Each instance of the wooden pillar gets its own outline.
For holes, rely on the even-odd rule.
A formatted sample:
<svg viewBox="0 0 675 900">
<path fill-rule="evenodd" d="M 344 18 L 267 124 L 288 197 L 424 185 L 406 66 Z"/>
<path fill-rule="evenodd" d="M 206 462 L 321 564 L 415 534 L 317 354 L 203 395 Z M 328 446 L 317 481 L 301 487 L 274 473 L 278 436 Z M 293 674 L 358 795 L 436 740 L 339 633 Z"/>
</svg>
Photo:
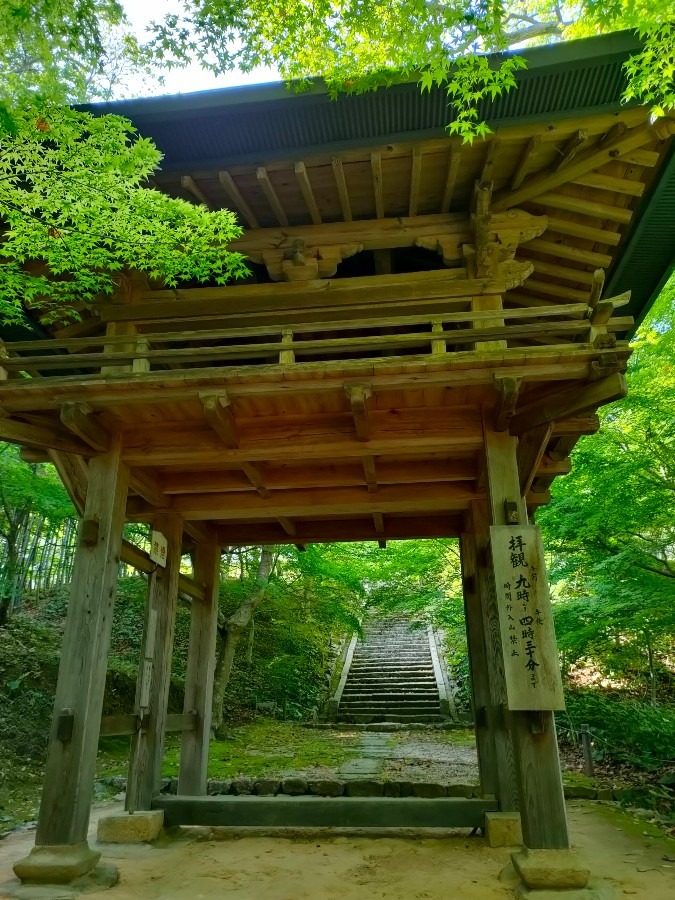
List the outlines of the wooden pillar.
<svg viewBox="0 0 675 900">
<path fill-rule="evenodd" d="M 181 556 L 183 527 L 182 518 L 176 514 L 165 514 L 154 517 L 153 528 L 163 534 L 167 541 L 167 554 L 166 567 L 158 567 L 150 574 L 138 674 L 134 713 L 141 718 L 142 729 L 132 736 L 126 795 L 126 809 L 131 812 L 150 809 L 153 796 L 159 793 L 170 680 Z"/>
<path fill-rule="evenodd" d="M 489 703 L 487 707 L 488 726 L 494 748 L 495 771 L 494 776 L 495 794 L 498 800 L 500 811 L 513 812 L 519 809 L 519 800 L 514 753 L 506 706 L 506 689 L 501 638 L 494 581 L 488 562 L 489 540 L 489 524 L 487 503 L 476 501 L 471 503 L 470 513 L 472 540 L 476 564 L 476 593 L 481 614 L 483 641 L 487 671 Z"/>
<path fill-rule="evenodd" d="M 532 849 L 562 849 L 570 847 L 554 718 L 553 712 L 519 712 L 508 713 L 516 766 L 516 771 L 524 845 Z M 518 440 L 505 432 L 495 432 L 490 422 L 484 416 L 484 432 L 491 525 L 527 524 L 527 515 L 525 502 L 521 495 L 516 454 Z M 508 503 L 517 521 L 512 521 L 507 512 Z"/>
<path fill-rule="evenodd" d="M 499 799 L 500 794 L 498 774 L 499 768 L 496 753 L 494 734 L 498 726 L 497 718 L 498 710 L 495 706 L 490 695 L 490 678 L 491 668 L 488 662 L 483 624 L 484 617 L 478 583 L 475 541 L 474 535 L 466 533 L 460 537 L 460 548 L 467 643 L 472 692 L 472 699 L 481 788 L 483 794 L 493 794 Z M 515 785 L 515 772 L 513 781 Z"/>
<path fill-rule="evenodd" d="M 220 549 L 218 545 L 209 543 L 196 545 L 194 568 L 195 581 L 205 584 L 205 601 L 201 603 L 193 600 L 185 688 L 184 711 L 196 713 L 196 729 L 182 734 L 178 790 L 179 794 L 194 795 L 206 795 L 208 756 L 210 736 L 217 625 L 220 564 Z"/>
<path fill-rule="evenodd" d="M 55 703 L 36 838 L 36 846 L 73 844 L 86 841 L 92 794 L 119 563 L 128 484 L 128 469 L 121 461 L 121 438 L 113 436 L 109 453 L 91 459 L 89 466 L 88 487 L 84 515 L 81 521 L 55 699 Z"/>
</svg>

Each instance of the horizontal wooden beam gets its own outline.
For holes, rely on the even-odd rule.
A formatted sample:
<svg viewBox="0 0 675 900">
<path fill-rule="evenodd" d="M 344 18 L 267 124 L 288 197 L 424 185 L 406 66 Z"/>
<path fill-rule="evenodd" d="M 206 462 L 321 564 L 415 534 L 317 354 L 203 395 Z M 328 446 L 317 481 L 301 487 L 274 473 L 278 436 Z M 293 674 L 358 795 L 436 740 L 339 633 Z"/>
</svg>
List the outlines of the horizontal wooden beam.
<svg viewBox="0 0 675 900">
<path fill-rule="evenodd" d="M 29 447 L 54 450 L 90 457 L 96 453 L 91 446 L 55 424 L 30 424 L 6 417 L 0 417 L 0 440 Z"/>
<path fill-rule="evenodd" d="M 265 484 L 270 491 L 305 488 L 358 486 L 366 484 L 363 467 L 356 459 L 352 464 L 321 465 L 306 467 L 267 467 L 264 471 Z M 474 459 L 430 460 L 401 462 L 397 463 L 378 461 L 377 470 L 377 481 L 382 484 L 459 482 L 474 480 L 477 476 L 477 467 Z M 251 485 L 243 473 L 236 471 L 224 471 L 215 469 L 206 471 L 166 473 L 161 481 L 165 495 L 188 493 L 220 493 L 232 491 L 251 491 Z"/>
<path fill-rule="evenodd" d="M 367 493 L 358 488 L 341 488 L 279 491 L 265 499 L 253 493 L 218 494 L 214 493 L 178 495 L 174 497 L 170 509 L 191 520 L 242 521 L 271 518 L 275 519 L 304 517 L 321 515 L 326 517 L 393 512 L 397 513 L 445 511 L 460 511 L 466 509 L 470 500 L 483 499 L 484 495 L 454 482 L 438 485 L 381 485 L 376 493 Z M 129 516 L 138 520 L 142 515 L 144 510 L 129 500 Z"/>
<path fill-rule="evenodd" d="M 296 535 L 291 539 L 280 526 L 272 522 L 223 525 L 218 526 L 218 541 L 224 546 L 277 545 L 290 544 L 302 539 L 303 544 L 349 541 L 372 541 L 456 537 L 460 535 L 464 526 L 463 514 L 449 513 L 441 515 L 428 515 L 415 517 L 388 515 L 384 521 L 382 531 L 378 531 L 373 518 L 351 519 L 344 521 L 321 521 L 301 520 L 296 523 Z"/>
<path fill-rule="evenodd" d="M 122 543 L 121 554 L 121 560 L 139 571 L 149 574 L 155 570 L 157 564 L 152 561 L 147 553 L 125 539 Z M 203 602 L 205 599 L 205 587 L 182 573 L 179 577 L 179 592 Z"/>
<path fill-rule="evenodd" d="M 129 736 L 141 731 L 145 731 L 147 727 L 147 721 L 142 721 L 140 716 L 133 714 L 115 714 L 102 717 L 99 734 L 101 737 L 108 736 Z M 165 728 L 166 732 L 196 731 L 197 721 L 196 713 L 186 713 L 182 714 L 170 713 L 167 717 Z"/>
</svg>

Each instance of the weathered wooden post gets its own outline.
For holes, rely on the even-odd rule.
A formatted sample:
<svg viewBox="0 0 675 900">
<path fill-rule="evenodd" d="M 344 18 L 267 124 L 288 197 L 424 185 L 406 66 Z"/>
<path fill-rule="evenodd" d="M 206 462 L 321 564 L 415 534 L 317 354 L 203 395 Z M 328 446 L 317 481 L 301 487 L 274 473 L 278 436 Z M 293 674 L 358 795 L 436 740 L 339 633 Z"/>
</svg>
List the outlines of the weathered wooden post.
<svg viewBox="0 0 675 900">
<path fill-rule="evenodd" d="M 84 514 L 81 522 L 62 651 L 35 846 L 28 857 L 15 864 L 14 871 L 23 881 L 65 883 L 89 871 L 96 866 L 101 854 L 89 848 L 87 837 L 113 613 L 127 494 L 128 470 L 121 460 L 121 438 L 114 435 L 109 452 L 92 459 L 89 465 L 89 482 Z"/>
<path fill-rule="evenodd" d="M 179 794 L 194 795 L 206 794 L 208 758 L 211 724 L 213 683 L 217 629 L 218 600 L 221 548 L 214 543 L 196 545 L 194 565 L 194 576 L 196 581 L 205 585 L 204 603 L 193 602 L 192 608 L 184 703 L 184 712 L 196 712 L 196 729 L 182 734 L 178 789 Z"/>
<path fill-rule="evenodd" d="M 127 811 L 150 810 L 152 797 L 159 792 L 171 670 L 182 544 L 183 523 L 179 515 L 168 514 L 155 517 L 152 530 L 162 533 L 167 543 L 166 567 L 159 566 L 150 574 L 134 712 L 139 718 L 140 730 L 132 736 L 125 807 Z"/>
</svg>

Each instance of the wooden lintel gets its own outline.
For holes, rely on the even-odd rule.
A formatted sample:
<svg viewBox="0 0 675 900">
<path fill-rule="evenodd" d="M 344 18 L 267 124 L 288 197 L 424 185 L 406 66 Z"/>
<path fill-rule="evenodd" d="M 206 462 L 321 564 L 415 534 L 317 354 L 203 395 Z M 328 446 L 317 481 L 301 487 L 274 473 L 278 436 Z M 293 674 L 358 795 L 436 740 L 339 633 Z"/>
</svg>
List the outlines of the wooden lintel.
<svg viewBox="0 0 675 900">
<path fill-rule="evenodd" d="M 181 177 L 181 186 L 188 191 L 197 199 L 199 203 L 211 209 L 212 207 L 202 190 L 192 176 L 185 175 Z"/>
<path fill-rule="evenodd" d="M 494 427 L 497 432 L 508 430 L 509 424 L 514 413 L 517 404 L 520 387 L 522 382 L 522 378 L 511 376 L 495 377 L 495 386 L 499 392 L 497 404 L 495 411 Z"/>
<path fill-rule="evenodd" d="M 259 166 L 256 171 L 256 178 L 278 222 L 282 226 L 288 226 L 288 219 L 281 203 L 269 177 L 267 170 L 264 166 Z"/>
<path fill-rule="evenodd" d="M 345 386 L 345 391 L 350 403 L 355 426 L 356 433 L 358 441 L 368 441 L 370 438 L 370 431 L 368 405 L 368 400 L 372 395 L 372 389 L 370 385 L 366 384 L 350 384 Z"/>
<path fill-rule="evenodd" d="M 551 437 L 553 427 L 552 423 L 548 422 L 537 426 L 520 434 L 518 439 L 517 456 L 517 464 L 522 496 L 526 495 L 530 490 Z"/>
<path fill-rule="evenodd" d="M 199 394 L 203 406 L 205 418 L 227 447 L 232 449 L 239 447 L 239 441 L 237 425 L 226 394 Z"/>
<path fill-rule="evenodd" d="M 219 172 L 219 180 L 226 193 L 250 228 L 256 229 L 260 227 L 259 223 L 229 172 L 225 170 Z"/>
<path fill-rule="evenodd" d="M 299 161 L 295 163 L 294 171 L 304 200 L 311 217 L 312 221 L 315 225 L 320 225 L 322 220 L 306 167 L 304 161 Z"/>
<path fill-rule="evenodd" d="M 619 372 L 608 377 L 583 386 L 576 385 L 548 395 L 526 406 L 517 412 L 510 421 L 510 434 L 518 435 L 536 426 L 581 413 L 623 398 L 627 393 L 627 386 L 625 376 Z"/>
</svg>

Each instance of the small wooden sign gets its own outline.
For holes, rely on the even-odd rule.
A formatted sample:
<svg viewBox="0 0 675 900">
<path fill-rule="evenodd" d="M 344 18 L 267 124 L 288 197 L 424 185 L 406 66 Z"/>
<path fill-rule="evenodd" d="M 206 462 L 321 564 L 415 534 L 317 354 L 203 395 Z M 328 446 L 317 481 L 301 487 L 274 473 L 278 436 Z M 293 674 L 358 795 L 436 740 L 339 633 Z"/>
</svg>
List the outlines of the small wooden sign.
<svg viewBox="0 0 675 900">
<path fill-rule="evenodd" d="M 149 556 L 152 561 L 163 567 L 166 567 L 167 561 L 168 542 L 165 536 L 160 532 L 153 530 L 151 534 L 151 548 Z"/>
<path fill-rule="evenodd" d="M 490 535 L 506 680 L 507 706 L 509 710 L 560 710 L 565 708 L 563 691 L 541 535 L 538 528 L 532 525 L 491 526 Z"/>
</svg>

